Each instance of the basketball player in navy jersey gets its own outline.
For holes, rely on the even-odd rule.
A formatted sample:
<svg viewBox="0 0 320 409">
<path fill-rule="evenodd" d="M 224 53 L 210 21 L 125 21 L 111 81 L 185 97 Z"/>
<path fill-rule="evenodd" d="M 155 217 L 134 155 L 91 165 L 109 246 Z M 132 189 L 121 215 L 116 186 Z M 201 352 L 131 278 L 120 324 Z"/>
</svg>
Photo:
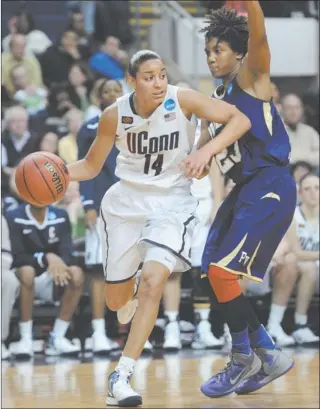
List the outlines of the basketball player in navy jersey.
<svg viewBox="0 0 320 409">
<path fill-rule="evenodd" d="M 208 152 L 215 157 L 221 172 L 231 178 L 236 184 L 219 209 L 208 236 L 202 259 L 202 269 L 208 278 L 225 320 L 229 326 L 232 338 L 232 358 L 226 368 L 203 384 L 200 390 L 208 397 L 220 397 L 231 393 L 244 394 L 257 390 L 290 370 L 294 363 L 275 344 L 257 318 L 249 302 L 243 295 L 238 279 L 242 276 L 261 282 L 274 253 L 292 220 L 296 201 L 296 187 L 288 168 L 290 149 L 289 138 L 272 99 L 272 89 L 270 79 L 270 52 L 265 30 L 264 17 L 258 1 L 244 1 L 248 17 L 238 15 L 235 11 L 225 7 L 209 13 L 205 27 L 201 30 L 205 35 L 205 50 L 209 68 L 213 76 L 224 83 L 218 87 L 213 96 L 232 104 L 249 117 L 252 125 L 250 130 L 241 138 L 222 151 L 216 137 L 223 127 L 203 120 L 201 141 L 196 152 L 190 154 L 181 164 L 188 176 L 200 177 L 207 165 Z"/>
</svg>

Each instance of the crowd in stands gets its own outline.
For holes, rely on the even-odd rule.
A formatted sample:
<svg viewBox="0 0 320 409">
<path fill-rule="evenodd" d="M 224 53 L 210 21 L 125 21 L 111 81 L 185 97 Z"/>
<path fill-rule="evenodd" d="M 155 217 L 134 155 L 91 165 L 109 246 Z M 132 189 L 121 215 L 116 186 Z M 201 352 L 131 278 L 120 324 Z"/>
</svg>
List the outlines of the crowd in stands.
<svg viewBox="0 0 320 409">
<path fill-rule="evenodd" d="M 2 102 L 1 107 L 2 129 L 1 160 L 2 186 L 2 295 L 2 358 L 6 359 L 13 355 L 31 355 L 32 331 L 32 304 L 34 297 L 50 301 L 56 292 L 52 287 L 67 287 L 60 299 L 60 311 L 52 333 L 60 335 L 57 350 L 53 351 L 49 343 L 45 352 L 49 355 L 62 351 L 66 353 L 80 350 L 64 336 L 80 298 L 86 273 L 85 267 L 76 264 L 73 253 L 75 240 L 84 237 L 89 218 L 88 209 L 81 200 L 79 183 L 71 183 L 62 201 L 44 209 L 37 209 L 21 201 L 14 182 L 15 169 L 25 156 L 36 151 L 45 151 L 57 154 L 69 165 L 79 157 L 79 137 L 83 123 L 100 115 L 103 108 L 131 90 L 125 80 L 129 58 L 125 48 L 133 39 L 129 24 L 129 5 L 119 5 L 126 2 L 109 1 L 105 2 L 82 2 L 94 4 L 95 18 L 88 22 L 89 10 L 83 11 L 84 4 L 77 2 L 66 2 L 70 13 L 69 22 L 58 43 L 53 43 L 45 33 L 37 29 L 31 15 L 25 12 L 16 13 L 9 21 L 9 33 L 2 41 Z M 318 338 L 307 325 L 308 308 L 314 293 L 319 290 L 319 135 L 317 130 L 307 123 L 302 98 L 294 93 L 282 95 L 274 83 L 274 100 L 288 131 L 292 149 L 290 160 L 291 170 L 297 185 L 298 197 L 297 210 L 293 224 L 281 243 L 262 286 L 243 280 L 243 287 L 248 295 L 273 292 L 268 325 L 272 336 L 283 346 L 318 342 Z M 92 290 L 93 301 L 92 326 L 96 351 L 116 349 L 120 346 L 107 338 L 104 321 L 94 315 L 101 306 L 101 290 Z M 15 301 L 20 296 L 20 336 L 29 345 L 8 347 L 10 317 Z M 281 325 L 289 298 L 296 293 L 295 330 L 291 335 L 285 333 Z M 41 278 L 50 264 L 52 268 L 65 269 L 65 282 L 50 283 L 46 291 Z M 222 340 L 204 341 L 202 347 L 223 346 Z M 48 248 L 41 248 L 42 234 L 48 234 Z M 225 195 L 233 187 L 232 182 L 225 179 Z M 110 8 L 114 8 L 120 17 L 118 21 L 112 15 Z M 199 319 L 206 323 L 210 319 L 208 314 Z M 308 234 L 313 236 L 312 244 L 308 243 Z M 99 280 L 96 286 L 104 288 Z M 211 186 L 213 199 L 215 187 Z M 179 332 L 170 336 L 180 337 Z M 39 245 L 32 247 L 30 241 Z M 180 349 L 182 345 L 173 341 Z"/>
</svg>

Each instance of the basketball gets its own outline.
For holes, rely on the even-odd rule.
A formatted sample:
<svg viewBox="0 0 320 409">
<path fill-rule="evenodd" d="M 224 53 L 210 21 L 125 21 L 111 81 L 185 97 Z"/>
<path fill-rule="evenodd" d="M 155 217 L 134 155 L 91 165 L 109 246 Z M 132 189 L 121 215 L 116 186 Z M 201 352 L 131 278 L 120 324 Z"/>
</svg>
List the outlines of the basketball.
<svg viewBox="0 0 320 409">
<path fill-rule="evenodd" d="M 22 199 L 36 206 L 45 206 L 53 203 L 61 199 L 65 193 L 69 183 L 69 177 L 68 170 L 63 160 L 59 157 L 51 153 L 43 152 L 35 152 L 25 157 L 20 163 L 16 170 L 15 179 L 17 190 Z"/>
</svg>

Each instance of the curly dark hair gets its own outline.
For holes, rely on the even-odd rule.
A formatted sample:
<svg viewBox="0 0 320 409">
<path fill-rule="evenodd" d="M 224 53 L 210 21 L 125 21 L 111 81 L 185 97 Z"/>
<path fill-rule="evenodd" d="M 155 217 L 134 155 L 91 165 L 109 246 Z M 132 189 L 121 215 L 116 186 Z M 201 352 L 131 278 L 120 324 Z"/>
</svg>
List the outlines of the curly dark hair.
<svg viewBox="0 0 320 409">
<path fill-rule="evenodd" d="M 247 20 L 246 16 L 239 15 L 236 11 L 225 6 L 216 10 L 210 10 L 208 15 L 205 16 L 206 18 L 205 22 L 206 26 L 199 31 L 205 34 L 206 41 L 212 38 L 218 38 L 218 41 L 224 41 L 228 43 L 233 51 L 241 54 L 244 56 L 248 50 L 248 36 L 249 38 Z"/>
</svg>

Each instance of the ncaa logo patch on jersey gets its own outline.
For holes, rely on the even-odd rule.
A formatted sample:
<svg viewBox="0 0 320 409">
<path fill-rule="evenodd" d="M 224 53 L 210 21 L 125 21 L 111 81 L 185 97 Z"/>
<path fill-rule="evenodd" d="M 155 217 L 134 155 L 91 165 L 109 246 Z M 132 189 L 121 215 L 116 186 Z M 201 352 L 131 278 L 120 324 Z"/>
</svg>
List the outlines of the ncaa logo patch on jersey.
<svg viewBox="0 0 320 409">
<path fill-rule="evenodd" d="M 169 100 L 165 101 L 164 106 L 167 111 L 171 111 L 175 109 L 176 105 L 175 101 L 172 99 L 167 99 Z"/>
<path fill-rule="evenodd" d="M 122 116 L 121 118 L 121 122 L 124 124 L 132 124 L 133 122 L 133 117 L 127 116 Z"/>
</svg>

